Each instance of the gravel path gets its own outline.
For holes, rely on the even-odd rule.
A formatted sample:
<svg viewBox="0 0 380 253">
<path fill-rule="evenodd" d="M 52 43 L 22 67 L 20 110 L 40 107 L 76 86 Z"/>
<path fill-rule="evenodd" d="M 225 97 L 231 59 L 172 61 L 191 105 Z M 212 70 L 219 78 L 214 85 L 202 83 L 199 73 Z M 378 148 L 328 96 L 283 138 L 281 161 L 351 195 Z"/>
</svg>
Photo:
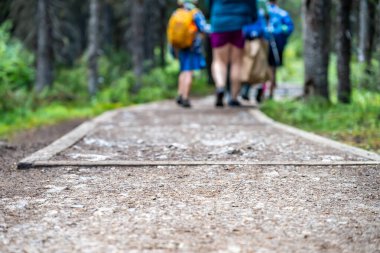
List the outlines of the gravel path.
<svg viewBox="0 0 380 253">
<path fill-rule="evenodd" d="M 0 177 L 0 252 L 262 252 L 380 252 L 380 165 L 354 166 L 283 166 L 213 165 L 207 166 L 101 167 L 62 167 L 35 169 L 24 171 L 8 170 L 8 178 Z M 246 109 L 213 109 L 209 100 L 197 101 L 193 110 L 177 109 L 170 101 L 122 110 L 111 120 L 100 125 L 72 147 L 55 156 L 52 160 L 73 160 L 104 161 L 108 160 L 151 161 L 192 161 L 197 160 L 214 161 L 361 161 L 365 159 L 279 131 L 253 117 Z"/>
</svg>

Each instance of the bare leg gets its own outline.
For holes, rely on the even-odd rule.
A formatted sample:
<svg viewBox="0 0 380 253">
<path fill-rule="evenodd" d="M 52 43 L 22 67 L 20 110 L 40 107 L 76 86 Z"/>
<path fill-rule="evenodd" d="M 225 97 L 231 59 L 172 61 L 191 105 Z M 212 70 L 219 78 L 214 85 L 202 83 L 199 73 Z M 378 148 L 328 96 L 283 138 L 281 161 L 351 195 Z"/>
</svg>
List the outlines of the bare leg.
<svg viewBox="0 0 380 253">
<path fill-rule="evenodd" d="M 183 86 L 184 80 L 183 82 L 184 77 L 183 79 L 184 75 L 182 74 L 185 72 L 181 72 L 179 75 L 178 80 L 178 95 L 181 96 L 183 95 Z"/>
<path fill-rule="evenodd" d="M 230 74 L 231 81 L 231 85 L 232 85 L 231 90 L 232 100 L 236 100 L 239 94 L 241 86 L 241 73 L 243 54 L 243 50 L 239 48 L 232 46 L 231 53 L 231 76 Z"/>
<path fill-rule="evenodd" d="M 187 100 L 189 97 L 190 92 L 192 83 L 192 79 L 193 75 L 192 71 L 183 71 L 181 74 L 182 79 L 181 88 L 181 94 L 183 99 Z"/>
<path fill-rule="evenodd" d="M 212 71 L 214 80 L 217 88 L 224 88 L 226 84 L 227 70 L 227 66 L 229 61 L 230 47 L 232 47 L 228 44 L 224 46 L 219 48 L 214 48 L 213 50 L 213 54 Z"/>
<path fill-rule="evenodd" d="M 276 80 L 276 67 L 271 67 L 271 71 L 270 86 L 270 98 L 272 99 L 274 96 L 274 91 L 277 85 Z"/>
</svg>

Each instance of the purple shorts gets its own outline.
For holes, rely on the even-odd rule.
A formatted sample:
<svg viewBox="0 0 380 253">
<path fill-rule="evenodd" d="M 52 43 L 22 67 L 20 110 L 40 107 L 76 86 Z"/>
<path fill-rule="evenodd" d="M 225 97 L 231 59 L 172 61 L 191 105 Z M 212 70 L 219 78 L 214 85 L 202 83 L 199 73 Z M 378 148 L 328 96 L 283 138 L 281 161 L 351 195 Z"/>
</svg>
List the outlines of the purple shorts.
<svg viewBox="0 0 380 253">
<path fill-rule="evenodd" d="M 224 32 L 214 33 L 211 34 L 211 44 L 212 48 L 216 48 L 221 47 L 229 43 L 233 45 L 238 48 L 243 49 L 244 47 L 245 40 L 244 38 L 241 30 L 237 30 L 237 31 Z"/>
</svg>

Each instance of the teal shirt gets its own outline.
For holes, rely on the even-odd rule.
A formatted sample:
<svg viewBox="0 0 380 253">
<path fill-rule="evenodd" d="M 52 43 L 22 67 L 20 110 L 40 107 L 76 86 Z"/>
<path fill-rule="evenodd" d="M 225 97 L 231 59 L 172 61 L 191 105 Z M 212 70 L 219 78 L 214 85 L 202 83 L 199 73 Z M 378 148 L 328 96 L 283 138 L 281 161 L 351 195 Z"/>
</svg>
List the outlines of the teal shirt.
<svg viewBox="0 0 380 253">
<path fill-rule="evenodd" d="M 256 0 L 208 0 L 210 11 L 211 22 L 212 32 L 224 32 L 241 30 L 244 25 L 250 24 L 254 22 L 257 18 L 257 7 Z"/>
</svg>

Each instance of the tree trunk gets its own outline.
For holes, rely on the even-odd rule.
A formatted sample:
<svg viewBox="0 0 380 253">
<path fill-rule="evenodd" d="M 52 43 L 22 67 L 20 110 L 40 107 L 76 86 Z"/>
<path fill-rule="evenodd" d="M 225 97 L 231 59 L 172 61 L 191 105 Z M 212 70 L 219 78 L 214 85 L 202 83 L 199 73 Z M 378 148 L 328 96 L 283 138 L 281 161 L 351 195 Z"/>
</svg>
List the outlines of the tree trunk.
<svg viewBox="0 0 380 253">
<path fill-rule="evenodd" d="M 166 22 L 167 22 L 166 18 L 167 12 L 166 0 L 160 0 L 160 40 L 159 44 L 160 48 L 160 65 L 162 68 L 166 66 L 166 44 L 167 46 L 166 39 L 166 32 L 167 26 Z"/>
<path fill-rule="evenodd" d="M 328 69 L 330 48 L 329 37 L 331 0 L 303 0 L 303 25 L 304 33 L 303 31 L 304 48 L 305 70 L 305 87 L 304 92 L 306 97 L 313 94 L 329 99 L 328 80 Z"/>
<path fill-rule="evenodd" d="M 90 0 L 90 11 L 89 28 L 88 37 L 89 35 L 88 44 L 88 89 L 91 96 L 95 95 L 97 91 L 98 81 L 98 64 L 99 42 L 99 4 L 98 0 Z"/>
<path fill-rule="evenodd" d="M 338 39 L 337 43 L 338 69 L 338 98 L 340 102 L 345 103 L 350 103 L 351 93 L 350 66 L 351 56 L 351 35 L 350 16 L 352 5 L 352 0 L 339 0 L 338 3 L 337 21 L 338 25 Z"/>
<path fill-rule="evenodd" d="M 375 26 L 377 27 L 376 33 L 377 35 L 377 43 L 375 43 L 377 46 L 376 50 L 379 52 L 380 52 L 380 25 Z M 380 1 L 378 0 L 377 6 L 376 23 L 376 24 L 380 24 Z M 376 55 L 378 56 L 378 60 L 380 61 L 380 54 Z"/>
<path fill-rule="evenodd" d="M 135 77 L 135 83 L 132 90 L 135 94 L 142 86 L 141 79 L 144 72 L 144 65 L 143 67 L 144 59 L 144 32 L 145 34 L 144 25 L 144 0 L 133 0 L 131 16 L 131 48 L 130 50 L 132 54 L 133 68 L 134 73 Z M 131 0 L 126 0 L 129 1 Z"/>
<path fill-rule="evenodd" d="M 360 4 L 359 9 L 360 10 L 359 17 L 359 51 L 358 58 L 360 62 L 366 62 L 369 67 L 371 61 L 374 44 L 374 40 L 376 29 L 376 4 L 375 0 L 360 0 Z"/>
<path fill-rule="evenodd" d="M 0 1 L 0 24 L 1 24 L 6 20 L 9 18 L 10 9 L 10 5 L 11 1 L 9 0 L 4 0 Z"/>
<path fill-rule="evenodd" d="M 103 15 L 102 20 L 102 44 L 102 48 L 110 48 L 112 47 L 113 39 L 113 11 L 112 7 L 110 3 L 106 1 L 106 2 L 103 3 L 102 7 L 102 11 L 101 11 Z"/>
<path fill-rule="evenodd" d="M 156 0 L 145 0 L 144 3 L 144 14 L 143 12 L 144 20 L 144 59 L 144 63 L 145 71 L 149 71 L 155 64 L 155 59 L 154 50 L 158 40 L 159 24 L 164 20 L 159 20 L 160 16 L 159 15 L 160 13 L 156 10 L 159 10 L 159 2 Z"/>
<path fill-rule="evenodd" d="M 47 86 L 51 85 L 53 81 L 53 49 L 51 24 L 50 19 L 48 13 L 49 13 L 48 8 L 49 0 L 38 0 L 38 9 L 37 13 L 38 27 L 37 52 L 37 73 L 35 89 L 38 93 Z"/>
</svg>

